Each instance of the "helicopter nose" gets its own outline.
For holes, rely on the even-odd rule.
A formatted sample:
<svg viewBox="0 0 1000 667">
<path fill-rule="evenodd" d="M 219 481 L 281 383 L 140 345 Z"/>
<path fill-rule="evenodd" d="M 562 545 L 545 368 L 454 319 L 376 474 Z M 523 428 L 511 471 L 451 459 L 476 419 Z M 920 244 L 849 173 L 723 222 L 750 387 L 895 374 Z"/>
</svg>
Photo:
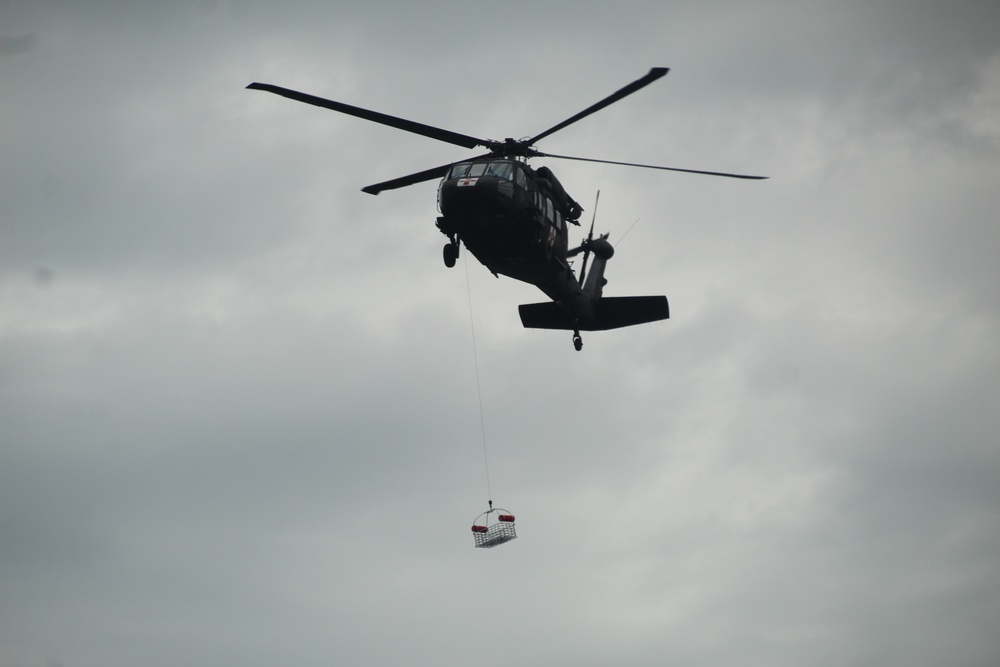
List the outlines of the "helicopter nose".
<svg viewBox="0 0 1000 667">
<path fill-rule="evenodd" d="M 445 182 L 440 189 L 442 208 L 464 208 L 488 205 L 497 199 L 497 178 L 488 176 L 480 176 L 478 177 L 464 177 Z"/>
</svg>

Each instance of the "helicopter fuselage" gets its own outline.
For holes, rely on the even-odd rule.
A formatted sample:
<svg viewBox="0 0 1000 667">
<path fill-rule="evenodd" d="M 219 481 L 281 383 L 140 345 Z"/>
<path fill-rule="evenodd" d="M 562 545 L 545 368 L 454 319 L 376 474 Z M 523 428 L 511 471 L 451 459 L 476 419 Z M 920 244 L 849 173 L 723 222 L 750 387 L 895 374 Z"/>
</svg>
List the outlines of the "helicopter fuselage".
<svg viewBox="0 0 1000 667">
<path fill-rule="evenodd" d="M 536 171 L 523 162 L 509 159 L 493 159 L 455 164 L 440 182 L 438 193 L 439 218 L 436 225 L 454 244 L 460 242 L 494 274 L 507 276 L 536 286 L 555 301 L 575 310 L 583 306 L 584 290 L 568 263 L 568 223 L 575 224 L 582 209 L 570 198 L 551 172 L 543 167 Z"/>
</svg>

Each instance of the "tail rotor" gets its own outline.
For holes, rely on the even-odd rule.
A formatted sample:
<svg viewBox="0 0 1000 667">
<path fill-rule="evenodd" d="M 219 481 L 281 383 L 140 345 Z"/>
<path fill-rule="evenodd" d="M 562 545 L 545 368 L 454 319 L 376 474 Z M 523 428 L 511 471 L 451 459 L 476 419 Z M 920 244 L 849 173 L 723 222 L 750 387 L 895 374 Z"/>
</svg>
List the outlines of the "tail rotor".
<svg viewBox="0 0 1000 667">
<path fill-rule="evenodd" d="M 591 247 L 593 240 L 593 234 L 596 217 L 596 213 L 599 201 L 600 191 L 597 191 L 592 217 L 592 219 L 587 238 L 581 244 L 581 245 L 568 253 L 569 257 L 577 254 L 582 250 L 584 254 L 579 279 L 579 283 L 583 285 L 585 279 L 588 261 L 591 253 Z"/>
</svg>

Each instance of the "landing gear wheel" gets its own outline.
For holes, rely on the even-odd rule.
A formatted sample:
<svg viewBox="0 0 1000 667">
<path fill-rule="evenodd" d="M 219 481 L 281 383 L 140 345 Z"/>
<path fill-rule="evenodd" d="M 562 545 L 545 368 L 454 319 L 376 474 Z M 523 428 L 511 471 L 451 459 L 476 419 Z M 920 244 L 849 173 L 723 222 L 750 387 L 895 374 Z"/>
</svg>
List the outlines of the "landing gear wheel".
<svg viewBox="0 0 1000 667">
<path fill-rule="evenodd" d="M 445 264 L 449 269 L 455 266 L 459 253 L 459 246 L 455 243 L 448 243 L 443 248 L 443 259 Z"/>
<path fill-rule="evenodd" d="M 573 335 L 573 341 L 574 347 L 576 351 L 581 351 L 583 346 L 582 338 L 578 332 Z"/>
</svg>

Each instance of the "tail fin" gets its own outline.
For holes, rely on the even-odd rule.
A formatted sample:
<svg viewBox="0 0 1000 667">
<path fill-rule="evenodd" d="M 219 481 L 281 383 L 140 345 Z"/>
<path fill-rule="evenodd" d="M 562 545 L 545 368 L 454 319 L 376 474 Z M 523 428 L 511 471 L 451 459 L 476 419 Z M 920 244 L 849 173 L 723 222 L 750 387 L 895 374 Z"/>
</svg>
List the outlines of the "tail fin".
<svg viewBox="0 0 1000 667">
<path fill-rule="evenodd" d="M 577 322 L 558 305 L 552 302 L 519 305 L 519 313 L 524 327 L 529 328 L 592 331 L 607 330 L 661 320 L 669 318 L 669 306 L 666 296 L 636 296 L 631 297 L 604 297 L 597 302 L 594 320 Z"/>
</svg>

